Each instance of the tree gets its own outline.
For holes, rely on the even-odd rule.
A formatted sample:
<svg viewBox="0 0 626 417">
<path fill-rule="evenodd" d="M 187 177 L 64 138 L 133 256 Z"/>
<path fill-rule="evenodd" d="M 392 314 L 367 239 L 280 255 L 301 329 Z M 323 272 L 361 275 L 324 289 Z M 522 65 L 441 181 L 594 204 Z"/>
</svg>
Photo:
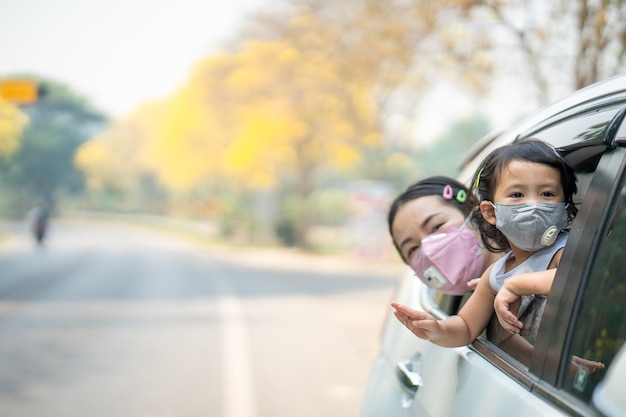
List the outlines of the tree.
<svg viewBox="0 0 626 417">
<path fill-rule="evenodd" d="M 304 246 L 311 216 L 304 209 L 306 200 L 315 188 L 319 169 L 344 169 L 358 162 L 360 147 L 378 143 L 379 137 L 375 108 L 368 85 L 363 78 L 354 76 L 337 47 L 338 28 L 318 23 L 307 13 L 294 17 L 285 25 L 290 35 L 281 40 L 246 41 L 238 51 L 210 57 L 199 65 L 188 85 L 174 97 L 161 129 L 154 142 L 156 159 L 167 163 L 157 164 L 160 178 L 170 185 L 188 189 L 211 182 L 233 184 L 238 188 L 258 191 L 291 189 L 300 198 L 302 211 L 296 234 L 297 244 Z"/>
<path fill-rule="evenodd" d="M 186 85 L 170 99 L 149 139 L 142 142 L 150 167 L 163 185 L 173 192 L 202 195 L 211 190 L 228 194 L 253 192 L 262 195 L 273 193 L 288 203 L 296 244 L 304 247 L 314 215 L 310 202 L 312 192 L 320 186 L 320 179 L 335 171 L 346 175 L 374 149 L 380 149 L 384 122 L 388 114 L 410 108 L 428 83 L 431 70 L 453 69 L 449 55 L 463 62 L 466 72 L 487 71 L 486 62 L 463 52 L 438 25 L 443 9 L 436 3 L 425 4 L 396 0 L 376 1 L 362 0 L 342 3 L 315 0 L 304 3 L 295 3 L 286 16 L 272 15 L 258 16 L 254 22 L 255 27 L 230 51 L 208 57 L 199 64 Z M 98 164 L 88 156 L 104 161 L 116 155 L 101 137 L 85 147 L 82 166 L 92 171 L 91 180 L 95 179 Z M 110 176 L 109 184 L 120 183 L 119 173 L 126 171 L 102 167 L 100 177 Z"/>
<path fill-rule="evenodd" d="M 540 101 L 554 97 L 555 79 L 565 79 L 570 90 L 594 78 L 605 77 L 623 66 L 624 29 L 620 19 L 624 7 L 620 1 L 577 2 L 528 0 L 449 0 L 435 1 L 413 0 L 286 0 L 288 8 L 256 15 L 229 50 L 203 58 L 183 87 L 167 101 L 149 129 L 129 129 L 128 121 L 95 140 L 81 165 L 91 171 L 90 178 L 126 192 L 138 186 L 134 176 L 153 178 L 179 200 L 223 200 L 211 206 L 237 216 L 256 204 L 271 194 L 280 199 L 279 205 L 289 212 L 296 244 L 305 246 L 307 233 L 314 217 L 310 212 L 312 191 L 324 185 L 324 178 L 347 182 L 353 176 L 401 182 L 400 176 L 415 174 L 414 161 L 419 158 L 405 141 L 395 141 L 386 127 L 391 116 L 402 115 L 410 122 L 426 91 L 438 80 L 449 80 L 465 90 L 484 96 L 492 86 L 493 75 L 512 74 L 516 83 L 528 83 L 528 91 L 536 87 Z M 442 158 L 438 149 L 421 151 L 427 160 L 419 174 L 450 166 L 452 157 Z M 129 158 L 142 157 L 141 170 L 133 172 L 127 167 L 107 170 L 102 161 L 114 159 L 121 152 Z M 463 144 L 454 139 L 440 141 L 450 155 L 457 155 Z M 125 142 L 131 140 L 139 141 L 137 150 Z M 431 161 L 436 158 L 445 161 L 443 167 Z M 272 218 L 264 218 L 265 224 L 270 225 Z"/>
<path fill-rule="evenodd" d="M 481 28 L 480 32 L 489 32 L 490 44 L 472 48 L 475 52 L 487 50 L 494 61 L 504 62 L 507 67 L 499 69 L 513 73 L 517 79 L 528 79 L 535 89 L 540 105 L 545 104 L 564 91 L 572 91 L 621 72 L 626 68 L 626 25 L 623 18 L 626 12 L 626 3 L 620 0 L 566 0 L 546 2 L 541 0 L 458 0 L 459 8 L 468 17 L 466 24 Z"/>
<path fill-rule="evenodd" d="M 451 124 L 442 134 L 435 143 L 422 149 L 416 150 L 414 158 L 418 166 L 421 167 L 421 176 L 425 177 L 432 175 L 445 175 L 453 177 L 459 175 L 459 161 L 468 150 L 480 139 L 489 132 L 489 125 L 487 121 L 484 117 L 476 116 L 475 117 L 458 120 Z"/>
<path fill-rule="evenodd" d="M 5 158 L 9 158 L 19 149 L 19 140 L 22 132 L 28 123 L 28 119 L 24 113 L 20 111 L 18 107 L 4 100 L 0 99 L 0 159 Z"/>
<path fill-rule="evenodd" d="M 118 207 L 125 204 L 128 209 L 135 210 L 145 204 L 160 205 L 162 198 L 162 192 L 157 184 L 154 172 L 154 159 L 149 154 L 150 150 L 148 144 L 160 127 L 159 122 L 163 117 L 166 103 L 152 102 L 139 107 L 128 116 L 111 123 L 108 128 L 80 145 L 75 154 L 75 164 L 85 176 L 88 189 L 94 194 L 106 199 L 110 198 Z"/>
<path fill-rule="evenodd" d="M 46 90 L 46 94 L 35 104 L 26 109 L 30 122 L 22 134 L 20 146 L 11 159 L 2 165 L 2 182 L 12 190 L 11 194 L 14 199 L 15 209 L 21 211 L 38 200 L 54 205 L 56 194 L 60 191 L 76 192 L 82 190 L 82 176 L 75 169 L 73 163 L 74 151 L 79 145 L 101 128 L 105 120 L 104 116 L 88 107 L 86 101 L 71 91 L 67 86 L 49 80 L 39 79 L 39 84 Z"/>
</svg>

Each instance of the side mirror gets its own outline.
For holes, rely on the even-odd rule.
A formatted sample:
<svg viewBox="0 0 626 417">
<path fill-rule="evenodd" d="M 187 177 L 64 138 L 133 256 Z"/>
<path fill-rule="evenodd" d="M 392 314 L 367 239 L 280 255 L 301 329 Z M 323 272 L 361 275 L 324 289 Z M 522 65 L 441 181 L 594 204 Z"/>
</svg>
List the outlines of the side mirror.
<svg viewBox="0 0 626 417">
<path fill-rule="evenodd" d="M 594 391 L 592 399 L 593 405 L 603 414 L 609 417 L 616 417 L 626 415 L 626 397 L 624 394 L 624 387 L 626 384 L 626 346 L 623 346 L 613 360 L 604 378 L 598 385 Z"/>
</svg>

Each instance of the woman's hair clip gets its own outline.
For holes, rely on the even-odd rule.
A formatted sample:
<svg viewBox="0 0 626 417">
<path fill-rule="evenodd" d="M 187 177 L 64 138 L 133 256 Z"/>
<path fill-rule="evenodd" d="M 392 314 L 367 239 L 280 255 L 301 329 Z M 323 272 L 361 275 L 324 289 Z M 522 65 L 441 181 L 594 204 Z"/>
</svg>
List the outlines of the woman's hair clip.
<svg viewBox="0 0 626 417">
<path fill-rule="evenodd" d="M 443 191 L 442 195 L 444 199 L 449 200 L 455 198 L 457 202 L 461 203 L 465 203 L 467 200 L 467 194 L 465 190 L 461 189 L 457 192 L 456 196 L 454 196 L 454 192 L 452 186 L 450 185 L 446 185 L 443 190 Z"/>
</svg>

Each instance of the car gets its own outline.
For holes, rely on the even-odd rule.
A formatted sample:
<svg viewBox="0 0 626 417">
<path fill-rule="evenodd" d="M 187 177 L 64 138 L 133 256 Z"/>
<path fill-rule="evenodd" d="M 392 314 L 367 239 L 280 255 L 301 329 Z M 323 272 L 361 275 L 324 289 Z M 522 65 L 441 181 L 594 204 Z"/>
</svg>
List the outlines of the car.
<svg viewBox="0 0 626 417">
<path fill-rule="evenodd" d="M 455 348 L 445 348 L 417 338 L 394 317 L 390 306 L 381 331 L 379 347 L 359 410 L 359 417 L 526 416 L 626 416 L 626 346 L 626 198 L 626 75 L 619 75 L 589 86 L 548 106 L 504 131 L 490 134 L 476 144 L 461 161 L 459 180 L 467 184 L 484 157 L 496 147 L 526 138 L 536 138 L 552 143 L 577 173 L 579 191 L 574 198 L 578 209 L 544 312 L 528 366 L 517 361 L 482 335 L 469 345 Z M 456 313 L 460 296 L 446 295 L 425 286 L 412 270 L 408 270 L 397 282 L 392 299 L 442 319 Z M 584 367 L 571 368 L 572 356 L 603 362 L 607 366 L 590 374 Z"/>
</svg>

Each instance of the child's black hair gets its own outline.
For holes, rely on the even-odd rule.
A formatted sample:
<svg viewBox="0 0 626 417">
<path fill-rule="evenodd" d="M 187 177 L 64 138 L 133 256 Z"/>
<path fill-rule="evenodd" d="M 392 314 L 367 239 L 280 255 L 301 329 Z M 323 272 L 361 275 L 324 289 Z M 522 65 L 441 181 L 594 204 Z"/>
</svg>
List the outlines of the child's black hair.
<svg viewBox="0 0 626 417">
<path fill-rule="evenodd" d="M 568 206 L 568 220 L 572 221 L 578 211 L 573 202 L 573 196 L 577 191 L 577 178 L 572 168 L 552 146 L 538 139 L 525 139 L 497 148 L 487 155 L 478 168 L 473 177 L 472 184 L 472 192 L 478 197 L 479 201 L 493 201 L 496 185 L 504 168 L 508 166 L 510 162 L 516 160 L 544 164 L 557 169 L 560 173 L 562 185 L 565 197 L 565 202 Z M 490 251 L 499 252 L 509 247 L 508 240 L 496 227 L 485 220 L 479 209 L 471 214 L 472 221 L 480 232 L 482 242 Z"/>
</svg>

